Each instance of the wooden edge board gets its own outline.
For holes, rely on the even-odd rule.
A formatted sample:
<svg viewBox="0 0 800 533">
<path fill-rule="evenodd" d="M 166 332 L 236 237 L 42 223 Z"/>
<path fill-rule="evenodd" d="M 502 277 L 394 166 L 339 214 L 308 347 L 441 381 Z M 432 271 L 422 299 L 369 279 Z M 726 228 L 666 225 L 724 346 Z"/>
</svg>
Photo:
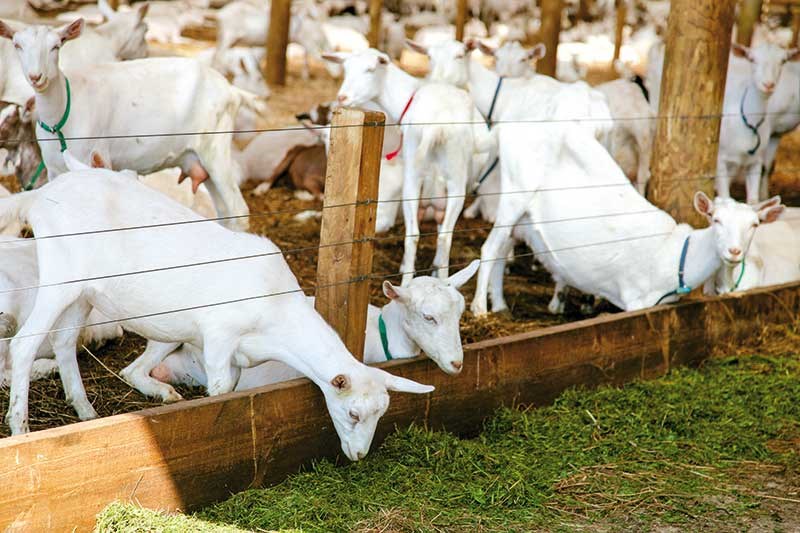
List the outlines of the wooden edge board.
<svg viewBox="0 0 800 533">
<path fill-rule="evenodd" d="M 250 487 L 276 483 L 312 461 L 326 456 L 344 462 L 338 452 L 340 446 L 319 390 L 304 378 L 249 391 L 195 400 L 66 426 L 0 440 L 0 528 L 9 531 L 91 529 L 97 512 L 113 500 L 133 501 L 147 507 L 165 510 L 193 510 Z M 384 363 L 380 366 L 394 373 L 438 387 L 430 396 L 393 394 L 391 407 L 380 423 L 372 450 L 395 428 L 417 423 L 467 436 L 480 431 L 483 421 L 502 405 L 546 405 L 567 387 L 621 384 L 634 379 L 661 376 L 674 365 L 697 363 L 708 356 L 716 343 L 739 339 L 756 332 L 763 324 L 795 321 L 800 301 L 800 284 L 790 284 L 739 295 L 600 317 L 465 346 L 465 369 L 458 377 L 447 376 L 426 358 Z"/>
</svg>

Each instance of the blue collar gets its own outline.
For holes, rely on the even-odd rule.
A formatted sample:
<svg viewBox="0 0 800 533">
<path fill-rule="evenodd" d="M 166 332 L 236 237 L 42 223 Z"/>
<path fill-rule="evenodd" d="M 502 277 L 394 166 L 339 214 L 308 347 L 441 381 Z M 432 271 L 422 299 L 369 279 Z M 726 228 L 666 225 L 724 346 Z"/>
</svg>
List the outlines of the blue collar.
<svg viewBox="0 0 800 533">
<path fill-rule="evenodd" d="M 500 76 L 497 83 L 488 114 L 486 120 L 487 125 L 490 129 L 493 125 L 492 120 L 493 113 L 501 87 L 505 77 L 504 76 Z"/>
<path fill-rule="evenodd" d="M 746 88 L 740 103 L 740 115 L 743 122 L 746 127 L 753 132 L 756 137 L 756 145 L 751 150 L 747 150 L 749 155 L 754 155 L 761 145 L 761 140 L 758 129 L 765 121 L 766 115 L 763 115 L 757 124 L 753 125 L 749 123 L 745 115 L 744 106 L 745 101 L 749 88 Z"/>
<path fill-rule="evenodd" d="M 690 293 L 693 289 L 691 287 L 685 284 L 684 277 L 685 265 L 688 248 L 690 240 L 690 236 L 687 236 L 684 242 L 682 249 L 679 263 L 678 280 L 679 285 L 677 289 L 670 292 L 662 296 L 656 303 L 656 305 L 660 304 L 665 298 L 676 295 L 679 296 Z"/>
<path fill-rule="evenodd" d="M 378 320 L 378 327 L 380 335 L 381 342 L 386 360 L 389 361 L 393 360 L 393 356 L 391 354 L 389 349 L 388 338 L 385 322 L 381 313 Z"/>
</svg>

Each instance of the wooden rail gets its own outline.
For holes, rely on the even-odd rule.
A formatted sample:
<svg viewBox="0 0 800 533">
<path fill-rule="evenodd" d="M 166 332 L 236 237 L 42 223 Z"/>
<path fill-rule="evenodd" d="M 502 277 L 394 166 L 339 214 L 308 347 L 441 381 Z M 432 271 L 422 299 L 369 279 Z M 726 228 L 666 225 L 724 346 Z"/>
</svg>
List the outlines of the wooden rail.
<svg viewBox="0 0 800 533">
<path fill-rule="evenodd" d="M 133 501 L 150 508 L 169 510 L 191 510 L 218 501 L 246 488 L 275 483 L 316 459 L 338 455 L 339 445 L 319 390 L 305 378 L 250 391 L 180 403 L 0 440 L 0 529 L 15 531 L 90 530 L 97 512 L 113 500 Z M 719 342 L 734 342 L 757 333 L 764 324 L 795 321 L 800 309 L 800 283 L 725 297 L 612 315 L 465 346 L 464 372 L 456 377 L 446 375 L 425 358 L 385 363 L 381 366 L 397 374 L 438 387 L 430 396 L 393 395 L 390 409 L 381 421 L 373 446 L 374 450 L 393 428 L 414 422 L 468 436 L 478 432 L 484 419 L 502 405 L 547 404 L 567 387 L 625 383 L 633 379 L 658 377 L 674 366 L 696 363 L 707 357 Z"/>
</svg>

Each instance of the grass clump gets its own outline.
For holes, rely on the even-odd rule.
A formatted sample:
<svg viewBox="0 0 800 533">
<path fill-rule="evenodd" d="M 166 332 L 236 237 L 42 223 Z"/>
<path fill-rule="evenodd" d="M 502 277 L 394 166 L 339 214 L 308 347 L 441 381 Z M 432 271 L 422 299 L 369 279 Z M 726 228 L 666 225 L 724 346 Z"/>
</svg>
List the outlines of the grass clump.
<svg viewBox="0 0 800 533">
<path fill-rule="evenodd" d="M 623 388 L 567 391 L 550 407 L 522 411 L 502 408 L 486 425 L 479 438 L 464 441 L 451 434 L 413 427 L 394 434 L 364 462 L 338 466 L 324 461 L 274 487 L 243 492 L 196 515 L 198 519 L 255 530 L 297 528 L 306 531 L 491 531 L 648 529 L 663 524 L 694 530 L 737 531 L 754 519 L 785 520 L 782 514 L 764 503 L 780 501 L 800 464 L 797 444 L 800 440 L 800 362 L 796 357 L 742 357 L 709 361 L 703 369 L 678 369 L 659 380 L 633 383 Z M 792 508 L 792 497 L 783 499 L 787 518 L 800 517 L 800 504 Z M 787 482 L 772 488 L 772 497 L 763 480 L 780 478 Z M 793 524 L 786 522 L 779 529 L 791 530 Z"/>
<path fill-rule="evenodd" d="M 188 532 L 203 533 L 243 533 L 245 531 L 234 526 L 209 523 L 198 518 L 181 515 L 162 513 L 145 509 L 135 506 L 115 502 L 110 505 L 98 516 L 95 529 L 95 533 L 115 533 L 119 532 L 134 533 L 184 533 Z"/>
</svg>

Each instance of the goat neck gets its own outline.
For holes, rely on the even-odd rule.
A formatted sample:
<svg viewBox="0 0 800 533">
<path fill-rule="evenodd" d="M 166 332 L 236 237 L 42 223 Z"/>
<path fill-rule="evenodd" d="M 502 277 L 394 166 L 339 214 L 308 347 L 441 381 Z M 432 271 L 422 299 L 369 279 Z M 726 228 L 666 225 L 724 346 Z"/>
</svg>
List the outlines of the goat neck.
<svg viewBox="0 0 800 533">
<path fill-rule="evenodd" d="M 415 357 L 422 351 L 414 340 L 409 337 L 403 327 L 404 315 L 404 311 L 399 303 L 391 301 L 380 310 L 386 326 L 389 351 L 394 359 L 401 359 Z M 381 353 L 383 353 L 383 349 L 381 345 Z"/>
<path fill-rule="evenodd" d="M 59 70 L 57 76 L 51 80 L 46 89 L 41 93 L 35 93 L 35 103 L 39 118 L 44 123 L 52 126 L 58 123 L 63 117 L 67 102 L 66 81 L 63 73 Z"/>
<path fill-rule="evenodd" d="M 403 71 L 397 66 L 391 64 L 387 66 L 386 75 L 381 93 L 378 97 L 377 103 L 383 108 L 392 120 L 396 122 L 399 120 L 404 108 L 412 96 L 422 84 L 421 80 L 417 79 Z"/>
<path fill-rule="evenodd" d="M 691 230 L 690 237 L 690 242 L 686 258 L 684 270 L 684 279 L 686 284 L 693 288 L 699 287 L 714 274 L 722 265 L 722 261 L 716 251 L 715 237 L 711 228 Z M 679 258 L 683 243 L 682 239 L 673 253 Z"/>
</svg>

